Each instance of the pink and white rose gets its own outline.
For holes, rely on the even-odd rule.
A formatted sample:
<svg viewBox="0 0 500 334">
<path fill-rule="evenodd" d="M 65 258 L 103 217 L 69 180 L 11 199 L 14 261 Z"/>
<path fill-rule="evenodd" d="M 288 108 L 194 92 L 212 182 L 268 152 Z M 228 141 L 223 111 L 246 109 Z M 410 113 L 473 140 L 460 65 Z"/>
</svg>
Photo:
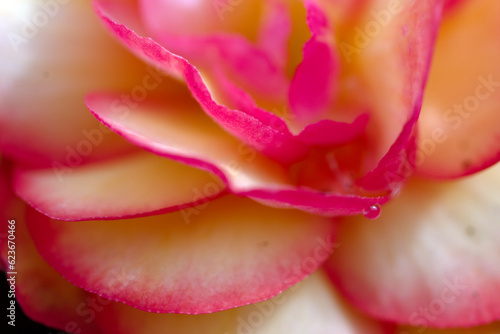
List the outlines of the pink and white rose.
<svg viewBox="0 0 500 334">
<path fill-rule="evenodd" d="M 469 333 L 495 333 L 500 330 L 500 168 L 500 66 L 499 3 L 493 0 L 432 1 L 392 0 L 216 1 L 119 0 L 25 0 L 0 5 L 1 24 L 0 147 L 2 158 L 0 189 L 1 222 L 16 221 L 16 298 L 26 313 L 38 322 L 73 333 L 423 333 Z M 2 269 L 9 271 L 8 242 L 2 237 Z"/>
</svg>

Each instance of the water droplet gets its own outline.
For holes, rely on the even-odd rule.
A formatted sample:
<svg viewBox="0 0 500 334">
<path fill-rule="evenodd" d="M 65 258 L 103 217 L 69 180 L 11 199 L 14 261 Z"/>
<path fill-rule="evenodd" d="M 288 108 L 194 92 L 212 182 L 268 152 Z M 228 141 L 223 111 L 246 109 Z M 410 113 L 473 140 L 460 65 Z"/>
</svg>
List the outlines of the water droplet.
<svg viewBox="0 0 500 334">
<path fill-rule="evenodd" d="M 363 211 L 363 215 L 368 219 L 372 219 L 371 220 L 375 219 L 379 217 L 381 213 L 381 208 L 379 204 L 375 204 L 370 206 Z"/>
</svg>

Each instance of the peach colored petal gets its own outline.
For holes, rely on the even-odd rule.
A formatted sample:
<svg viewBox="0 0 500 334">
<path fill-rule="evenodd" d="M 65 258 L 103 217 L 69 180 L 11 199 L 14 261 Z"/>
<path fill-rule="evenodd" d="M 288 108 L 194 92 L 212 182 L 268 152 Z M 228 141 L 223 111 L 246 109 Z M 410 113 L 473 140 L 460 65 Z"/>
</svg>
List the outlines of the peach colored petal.
<svg viewBox="0 0 500 334">
<path fill-rule="evenodd" d="M 271 125 L 271 114 L 267 113 L 262 116 L 267 119 L 264 121 L 239 110 L 233 110 L 223 105 L 218 104 L 213 98 L 209 89 L 204 82 L 198 70 L 183 58 L 168 51 L 162 46 L 151 39 L 139 36 L 127 27 L 118 23 L 113 19 L 113 15 L 124 16 L 128 17 L 127 23 L 133 26 L 140 25 L 130 12 L 134 9 L 127 7 L 130 15 L 117 14 L 114 6 L 110 6 L 110 2 L 102 0 L 94 2 L 97 12 L 108 28 L 133 52 L 145 61 L 154 65 L 172 76 L 185 81 L 195 98 L 200 104 L 205 112 L 227 131 L 265 154 L 285 163 L 293 161 L 304 155 L 305 147 L 293 138 L 292 134 L 286 129 L 278 129 Z"/>
<path fill-rule="evenodd" d="M 497 15 L 500 11 L 500 3 L 496 1 L 472 1 L 464 2 L 445 17 L 439 37 L 430 77 L 419 123 L 419 148 L 417 164 L 419 174 L 435 178 L 452 178 L 475 173 L 495 163 L 500 160 L 500 65 L 498 60 L 500 56 L 500 24 Z"/>
<path fill-rule="evenodd" d="M 210 76 L 214 69 L 222 70 L 237 83 L 256 94 L 270 98 L 285 94 L 287 80 L 282 70 L 284 59 L 276 61 L 276 55 L 263 38 L 263 34 L 278 32 L 274 45 L 281 48 L 278 52 L 283 53 L 288 33 L 285 7 L 277 1 L 264 2 L 260 1 L 248 1 L 236 3 L 225 0 L 204 0 L 193 2 L 157 1 L 141 0 L 138 7 L 142 14 L 140 18 L 149 35 L 170 51 L 184 58 L 206 76 Z M 271 25 L 269 20 L 275 16 L 279 19 Z M 185 20 L 186 15 L 190 17 L 189 21 Z M 279 24 L 285 27 L 275 26 Z M 192 20 L 197 23 L 188 22 Z"/>
<path fill-rule="evenodd" d="M 289 183 L 285 169 L 248 146 L 232 137 L 214 123 L 193 103 L 176 103 L 172 100 L 150 100 L 133 109 L 124 108 L 113 103 L 116 99 L 114 94 L 93 94 L 86 99 L 89 109 L 106 125 L 132 142 L 154 153 L 175 159 L 181 162 L 214 172 L 229 184 L 232 190 L 240 192 L 261 187 L 273 187 Z"/>
<path fill-rule="evenodd" d="M 252 330 L 254 334 L 299 333 L 317 333 L 366 334 L 392 333 L 391 327 L 377 323 L 360 314 L 342 300 L 338 293 L 334 291 L 322 273 L 316 273 L 272 299 L 255 304 L 236 308 L 211 314 L 197 315 L 161 314 L 144 312 L 118 302 L 111 301 L 78 288 L 67 281 L 40 257 L 27 231 L 23 220 L 19 220 L 17 224 L 19 242 L 23 243 L 20 253 L 24 260 L 18 268 L 18 299 L 24 311 L 33 319 L 46 325 L 70 332 L 86 334 L 113 333 L 118 332 L 136 334 L 168 331 L 173 334 L 212 333 L 242 333 L 246 330 Z M 124 269 L 112 270 L 111 282 L 118 287 L 126 284 L 130 274 Z M 323 249 L 319 249 L 317 255 L 323 255 Z"/>
<path fill-rule="evenodd" d="M 339 27 L 338 44 L 345 69 L 341 76 L 343 90 L 339 91 L 339 100 L 360 100 L 368 107 L 371 113 L 370 121 L 367 127 L 368 150 L 364 159 L 364 178 L 358 181 L 358 185 L 370 190 L 393 189 L 411 174 L 414 168 L 411 163 L 414 159 L 415 133 L 414 128 L 419 115 L 423 94 L 435 41 L 441 18 L 441 2 L 431 1 L 403 2 L 389 1 L 368 1 L 358 9 L 356 15 L 348 17 L 347 21 Z M 400 175 L 400 181 L 394 183 L 386 177 L 389 173 Z M 408 172 L 401 171 L 409 161 L 410 168 Z"/>
<path fill-rule="evenodd" d="M 152 100 L 142 104 L 140 108 L 130 109 L 114 105 L 116 98 L 112 95 L 96 94 L 88 97 L 87 102 L 90 109 L 103 123 L 132 142 L 156 154 L 213 172 L 227 184 L 230 191 L 238 195 L 250 197 L 268 205 L 279 207 L 296 208 L 317 214 L 332 215 L 346 215 L 359 214 L 372 205 L 385 203 L 389 198 L 385 196 L 370 197 L 343 193 L 325 193 L 306 188 L 299 188 L 294 185 L 286 169 L 256 151 L 233 138 L 208 119 L 196 106 L 186 107 L 178 107 L 171 101 Z"/>
<path fill-rule="evenodd" d="M 33 170 L 18 170 L 15 179 L 16 193 L 33 207 L 52 218 L 71 221 L 82 220 L 120 218 L 177 210 L 205 202 L 224 193 L 225 187 L 222 181 L 213 175 L 177 162 L 148 153 L 142 153 L 91 164 L 67 171 L 68 175 L 62 175 L 53 169 Z"/>
</svg>

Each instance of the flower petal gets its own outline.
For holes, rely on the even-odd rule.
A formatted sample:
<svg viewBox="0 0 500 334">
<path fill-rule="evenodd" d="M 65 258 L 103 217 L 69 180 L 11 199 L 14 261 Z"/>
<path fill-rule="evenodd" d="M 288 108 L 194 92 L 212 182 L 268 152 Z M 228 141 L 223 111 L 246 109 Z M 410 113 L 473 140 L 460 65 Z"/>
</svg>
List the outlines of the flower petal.
<svg viewBox="0 0 500 334">
<path fill-rule="evenodd" d="M 296 210 L 280 210 L 262 206 L 250 200 L 229 195 L 197 207 L 162 215 L 116 221 L 65 222 L 52 220 L 32 210 L 28 222 L 31 234 L 42 256 L 58 271 L 76 285 L 109 299 L 121 301 L 140 309 L 154 312 L 199 314 L 218 311 L 268 299 L 301 280 L 317 269 L 333 250 L 333 236 L 335 224 L 329 219 L 306 214 Z M 117 271 L 125 272 L 124 278 L 117 282 L 112 275 Z"/>
<path fill-rule="evenodd" d="M 329 194 L 308 189 L 278 190 L 259 189 L 257 190 L 249 191 L 242 194 L 256 200 L 261 203 L 274 207 L 287 209 L 290 208 L 295 208 L 318 215 L 339 216 L 356 215 L 362 213 L 373 205 L 379 205 L 384 204 L 390 200 L 389 196 L 367 197 L 353 195 Z"/>
<path fill-rule="evenodd" d="M 269 53 L 273 51 L 252 42 L 258 33 L 260 41 L 263 33 L 272 31 L 277 28 L 278 34 L 275 47 L 283 43 L 282 22 L 277 23 L 281 26 L 270 28 L 269 20 L 277 10 L 283 17 L 286 12 L 284 7 L 273 1 L 269 3 L 258 1 L 232 3 L 225 0 L 204 0 L 187 3 L 172 1 L 141 0 L 139 5 L 143 25 L 147 27 L 152 37 L 170 51 L 184 58 L 204 74 L 209 75 L 214 68 L 222 70 L 248 90 L 268 98 L 276 98 L 276 95 L 284 95 L 288 83 L 279 62 L 274 61 L 276 55 Z M 185 18 L 190 16 L 191 20 L 186 22 Z"/>
<path fill-rule="evenodd" d="M 170 98 L 168 102 L 161 100 L 147 100 L 133 110 L 123 106 L 117 106 L 112 103 L 117 100 L 114 94 L 95 94 L 87 97 L 87 104 L 90 110 L 106 125 L 132 142 L 157 154 L 168 157 L 193 166 L 214 172 L 230 185 L 233 191 L 242 191 L 262 187 L 272 187 L 278 184 L 288 184 L 287 175 L 282 167 L 232 137 L 210 120 L 199 108 L 195 103 L 175 102 Z"/>
<path fill-rule="evenodd" d="M 325 118 L 324 114 L 333 97 L 335 78 L 335 72 L 337 65 L 333 58 L 332 51 L 328 44 L 319 41 L 314 37 L 304 45 L 304 60 L 298 65 L 290 86 L 289 95 L 289 99 L 292 111 L 297 120 L 308 124 Z"/>
<path fill-rule="evenodd" d="M 193 95 L 206 113 L 230 133 L 246 143 L 274 159 L 286 163 L 292 162 L 305 154 L 306 147 L 295 139 L 288 129 L 278 129 L 269 124 L 264 123 L 260 119 L 239 110 L 232 110 L 215 102 L 212 97 L 210 92 L 197 69 L 184 59 L 170 52 L 150 38 L 141 37 L 125 26 L 117 23 L 109 12 L 116 14 L 115 7 L 105 0 L 97 0 L 95 4 L 96 10 L 106 26 L 133 52 L 143 60 L 162 69 L 167 73 L 179 79 L 185 80 Z M 124 6 L 129 15 L 118 15 L 118 17 L 133 16 L 133 7 Z M 128 25 L 135 26 L 140 25 L 136 19 L 125 20 Z"/>
<path fill-rule="evenodd" d="M 389 173 L 401 175 L 399 183 L 405 180 L 412 173 L 414 165 L 408 173 L 401 173 L 404 164 L 414 159 L 415 137 L 414 129 L 419 113 L 433 49 L 441 17 L 442 3 L 427 0 L 418 2 L 376 1 L 369 2 L 358 15 L 358 19 L 349 23 L 349 29 L 343 28 L 342 33 L 339 37 L 339 47 L 350 73 L 343 73 L 344 79 L 355 78 L 362 82 L 357 92 L 370 106 L 371 115 L 367 130 L 370 150 L 365 160 L 366 176 L 358 181 L 358 185 L 368 190 L 375 191 L 393 189 L 399 186 L 385 176 Z"/>
<path fill-rule="evenodd" d="M 0 40 L 0 52 L 2 56 L 0 67 L 0 147 L 4 154 L 21 161 L 38 165 L 49 166 L 54 162 L 65 164 L 72 152 L 80 150 L 84 142 L 89 143 L 79 156 L 82 161 L 106 156 L 111 152 L 117 153 L 130 150 L 131 146 L 119 137 L 100 128 L 100 124 L 89 114 L 83 102 L 84 95 L 91 89 L 127 89 L 140 83 L 145 74 L 145 65 L 133 57 L 108 36 L 93 13 L 88 1 L 51 2 L 46 5 L 34 0 L 21 0 L 14 3 L 4 2 L 0 5 L 0 35 L 7 37 Z M 97 131 L 101 133 L 98 142 L 90 144 L 87 135 Z"/>
<path fill-rule="evenodd" d="M 230 136 L 207 118 L 196 106 L 177 106 L 172 99 L 167 105 L 164 101 L 144 101 L 139 108 L 131 109 L 113 105 L 116 98 L 112 95 L 95 94 L 87 97 L 87 103 L 91 111 L 106 125 L 132 142 L 156 154 L 213 172 L 225 182 L 233 193 L 243 196 L 247 196 L 272 206 L 297 208 L 314 213 L 333 215 L 359 214 L 372 205 L 385 203 L 389 198 L 384 196 L 376 197 L 368 197 L 335 193 L 323 193 L 306 188 L 298 189 L 292 182 L 286 169 Z"/>
<path fill-rule="evenodd" d="M 345 123 L 328 120 L 323 120 L 313 124 L 310 124 L 303 129 L 297 136 L 299 140 L 310 145 L 327 146 L 336 146 L 348 143 L 364 134 L 369 118 L 369 114 L 362 114 L 355 119 L 352 123 Z"/>
<path fill-rule="evenodd" d="M 289 88 L 289 103 L 297 122 L 307 125 L 324 119 L 335 96 L 336 87 L 340 64 L 339 56 L 331 44 L 332 43 L 327 20 L 320 8 L 315 5 L 312 1 L 306 1 L 307 15 L 307 19 L 312 35 L 311 39 L 305 43 L 303 50 L 303 60 L 297 67 Z"/>
<path fill-rule="evenodd" d="M 455 8 L 459 7 L 461 4 L 465 2 L 466 1 L 460 0 L 445 0 L 445 4 L 444 9 L 446 14 L 447 13 L 452 12 Z"/>
<path fill-rule="evenodd" d="M 98 316 L 98 322 L 103 333 L 143 334 L 156 333 L 161 333 L 168 329 L 169 334 L 191 334 L 195 333 L 214 334 L 251 334 L 304 334 L 375 334 L 390 333 L 387 328 L 359 314 L 343 302 L 329 284 L 322 273 L 315 273 L 308 278 L 281 294 L 269 300 L 255 304 L 211 314 L 200 315 L 154 314 L 140 311 L 119 303 L 114 303 L 106 307 Z"/>
<path fill-rule="evenodd" d="M 270 2 L 268 10 L 264 14 L 263 22 L 259 31 L 257 43 L 261 49 L 265 51 L 279 69 L 285 69 L 288 57 L 288 45 L 292 30 L 292 25 L 291 18 L 284 3 L 276 2 Z"/>
<path fill-rule="evenodd" d="M 16 204 L 18 208 L 15 213 L 11 211 L 11 219 L 15 219 L 16 262 L 15 267 L 16 272 L 15 281 L 16 299 L 21 306 L 23 311 L 32 319 L 45 325 L 74 333 L 89 334 L 97 334 L 102 333 L 93 321 L 95 314 L 87 298 L 88 294 L 70 283 L 46 263 L 37 251 L 27 229 L 24 214 L 20 213 L 24 211 L 25 206 L 20 201 Z M 2 260 L 7 261 L 7 251 L 2 250 Z"/>
<path fill-rule="evenodd" d="M 250 2 L 219 0 L 215 1 L 207 0 L 192 0 L 188 2 L 164 0 L 160 1 L 154 0 L 137 0 L 140 13 L 145 26 L 156 36 L 163 36 L 167 35 L 180 36 L 206 36 L 217 32 L 236 33 L 243 35 L 249 38 L 256 33 L 255 20 L 248 20 L 248 16 L 258 17 L 262 9 L 263 1 L 254 1 Z M 189 16 L 189 20 L 185 19 Z"/>
<path fill-rule="evenodd" d="M 19 196 L 36 209 L 54 219 L 74 221 L 78 220 L 103 219 L 141 215 L 159 211 L 163 212 L 175 210 L 208 201 L 224 192 L 226 186 L 218 178 L 205 172 L 168 159 L 148 153 L 142 153 L 88 165 L 64 172 L 69 174 L 63 176 L 61 171 L 51 169 L 37 170 L 18 170 L 15 180 L 15 188 Z"/>
<path fill-rule="evenodd" d="M 474 326 L 500 319 L 500 269 L 497 256 L 500 252 L 500 198 L 497 193 L 500 188 L 500 164 L 488 170 L 461 181 L 437 184 L 416 180 L 408 185 L 399 198 L 395 199 L 384 207 L 381 217 L 376 221 L 368 221 L 363 218 L 347 219 L 341 227 L 339 241 L 341 246 L 327 262 L 326 267 L 333 279 L 347 298 L 362 310 L 374 316 L 388 320 L 415 326 L 444 327 L 461 327 Z"/>
<path fill-rule="evenodd" d="M 438 41 L 419 126 L 420 161 L 417 161 L 418 172 L 423 175 L 436 178 L 451 178 L 475 173 L 495 163 L 500 160 L 500 68 L 498 60 L 500 56 L 500 24 L 496 14 L 500 12 L 500 5 L 499 1 L 466 1 L 445 17 Z"/>
</svg>

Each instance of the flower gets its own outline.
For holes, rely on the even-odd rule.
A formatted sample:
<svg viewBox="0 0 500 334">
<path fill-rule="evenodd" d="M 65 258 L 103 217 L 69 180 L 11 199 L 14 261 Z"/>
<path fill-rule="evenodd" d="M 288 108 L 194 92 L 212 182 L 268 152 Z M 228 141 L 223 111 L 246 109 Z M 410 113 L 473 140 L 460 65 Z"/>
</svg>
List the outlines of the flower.
<svg viewBox="0 0 500 334">
<path fill-rule="evenodd" d="M 498 115 L 500 75 L 497 13 L 500 8 L 494 1 L 303 1 L 217 1 L 98 0 L 94 2 L 51 0 L 36 2 L 28 0 L 1 6 L 6 38 L 0 47 L 7 60 L 2 61 L 0 95 L 0 148 L 6 159 L 1 181 L 4 229 L 15 226 L 16 260 L 10 263 L 8 238 L 1 241 L 4 271 L 17 269 L 15 296 L 31 319 L 74 333 L 295 333 L 406 333 L 476 326 L 475 333 L 499 330 L 498 278 L 499 229 L 498 168 Z"/>
</svg>

